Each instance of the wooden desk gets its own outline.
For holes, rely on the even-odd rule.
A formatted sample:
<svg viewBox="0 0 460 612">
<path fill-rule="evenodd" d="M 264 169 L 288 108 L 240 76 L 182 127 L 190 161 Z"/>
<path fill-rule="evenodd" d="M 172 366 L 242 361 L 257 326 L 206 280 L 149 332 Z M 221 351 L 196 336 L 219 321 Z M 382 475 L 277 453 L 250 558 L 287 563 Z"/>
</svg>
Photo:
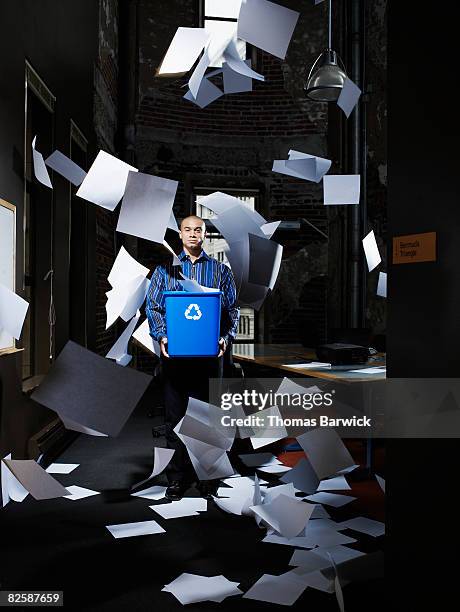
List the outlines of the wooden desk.
<svg viewBox="0 0 460 612">
<path fill-rule="evenodd" d="M 244 363 L 267 367 L 297 375 L 336 381 L 345 383 L 366 382 L 377 380 L 383 380 L 387 377 L 385 373 L 364 374 L 349 371 L 372 367 L 384 367 L 386 363 L 385 354 L 378 354 L 369 358 L 366 364 L 354 365 L 334 366 L 330 368 L 300 368 L 292 367 L 292 364 L 306 363 L 317 360 L 315 351 L 297 344 L 234 344 L 233 349 L 233 359 L 242 364 L 244 370 Z"/>
</svg>

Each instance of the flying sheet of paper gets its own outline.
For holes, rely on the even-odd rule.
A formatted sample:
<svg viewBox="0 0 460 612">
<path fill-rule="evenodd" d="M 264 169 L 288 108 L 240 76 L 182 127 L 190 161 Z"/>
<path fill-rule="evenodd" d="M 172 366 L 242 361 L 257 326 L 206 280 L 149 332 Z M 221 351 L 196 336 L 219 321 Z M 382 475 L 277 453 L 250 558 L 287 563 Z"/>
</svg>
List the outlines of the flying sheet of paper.
<svg viewBox="0 0 460 612">
<path fill-rule="evenodd" d="M 300 151 L 291 149 L 288 153 L 288 159 L 286 162 L 286 167 L 300 173 L 306 179 L 318 183 L 329 170 L 332 164 L 331 160 L 315 155 L 308 154 Z M 311 160 L 313 157 L 315 164 L 311 166 Z M 303 161 L 305 165 L 301 165 Z"/>
<path fill-rule="evenodd" d="M 204 52 L 190 78 L 188 82 L 189 90 L 192 96 L 195 101 L 197 99 L 199 90 L 204 79 L 205 75 L 207 69 L 210 65 L 211 60 L 210 59 L 209 46 L 205 48 Z"/>
<path fill-rule="evenodd" d="M 308 522 L 313 511 L 313 506 L 286 495 L 280 494 L 272 502 L 250 507 L 265 523 L 271 527 L 281 535 L 288 538 L 292 538 L 298 535 L 305 527 Z"/>
<path fill-rule="evenodd" d="M 123 246 L 120 249 L 107 279 L 112 287 L 125 284 L 128 281 L 140 276 L 146 277 L 149 272 L 149 269 L 138 262 L 129 254 Z"/>
<path fill-rule="evenodd" d="M 316 492 L 320 481 L 309 461 L 304 456 L 288 473 L 282 476 L 280 480 L 285 483 L 292 483 L 296 489 L 311 494 Z"/>
<path fill-rule="evenodd" d="M 215 85 L 206 78 L 205 77 L 202 81 L 196 97 L 196 99 L 190 90 L 183 96 L 185 99 L 195 104 L 201 108 L 204 108 L 225 94 Z"/>
<path fill-rule="evenodd" d="M 53 188 L 45 163 L 42 154 L 36 150 L 36 143 L 37 135 L 33 139 L 32 143 L 33 163 L 34 173 L 37 180 L 44 185 L 52 189 Z"/>
<path fill-rule="evenodd" d="M 363 556 L 366 553 L 340 545 L 329 547 L 323 547 L 308 551 L 306 550 L 295 550 L 288 565 L 301 567 L 304 572 L 319 570 L 324 569 L 331 566 L 332 564 L 328 556 L 330 554 L 335 563 L 339 564 L 351 559 Z"/>
<path fill-rule="evenodd" d="M 188 516 L 197 516 L 199 513 L 207 510 L 207 500 L 200 497 L 198 498 L 187 498 L 185 497 L 178 501 L 175 501 L 165 504 L 149 506 L 149 507 L 165 519 L 178 518 Z"/>
<path fill-rule="evenodd" d="M 112 436 L 117 436 L 149 385 L 153 377 L 131 368 L 121 368 L 111 361 L 92 352 L 69 340 L 51 367 L 46 377 L 32 395 L 32 399 L 54 411 L 60 416 L 66 417 L 84 426 Z"/>
<path fill-rule="evenodd" d="M 238 17 L 241 5 L 241 0 L 225 0 L 223 3 L 222 0 L 205 0 L 205 14 L 212 17 L 221 17 L 229 19 L 237 19 Z"/>
<path fill-rule="evenodd" d="M 313 572 L 307 571 L 307 573 L 298 571 L 302 568 L 296 568 L 288 573 L 292 575 L 301 582 L 307 587 L 313 588 L 320 591 L 328 593 L 334 593 L 335 589 L 334 580 L 328 578 L 320 571 L 315 571 Z"/>
<path fill-rule="evenodd" d="M 145 499 L 154 500 L 156 501 L 165 498 L 166 487 L 156 485 L 140 491 L 130 494 L 133 496 L 140 497 Z"/>
<path fill-rule="evenodd" d="M 255 435 L 250 438 L 253 448 L 256 449 L 267 445 L 284 438 L 288 436 L 286 429 L 283 425 L 272 427 L 269 426 L 270 421 L 277 422 L 282 422 L 282 418 L 278 407 L 275 406 L 267 408 L 257 413 L 261 420 L 267 424 L 266 427 L 260 427 L 255 431 Z M 272 419 L 268 419 L 269 416 L 273 417 Z"/>
<path fill-rule="evenodd" d="M 173 266 L 178 266 L 182 265 L 182 263 L 173 250 L 169 244 L 164 240 L 163 242 L 163 246 L 173 255 Z"/>
<path fill-rule="evenodd" d="M 168 222 L 168 228 L 179 233 L 179 228 L 177 224 L 177 221 L 174 214 L 173 210 L 172 209 L 170 216 L 170 218 Z"/>
<path fill-rule="evenodd" d="M 350 519 L 346 520 L 340 523 L 340 529 L 347 528 L 356 531 L 364 533 L 373 537 L 379 537 L 385 534 L 385 525 L 383 522 L 377 521 L 364 517 L 357 517 Z"/>
<path fill-rule="evenodd" d="M 139 320 L 140 316 L 140 312 L 138 310 L 136 315 L 129 323 L 123 332 L 115 343 L 106 355 L 106 358 L 113 359 L 117 361 L 117 363 L 125 357 L 129 357 L 129 360 L 124 360 L 123 365 L 127 365 L 131 360 L 132 356 L 128 354 L 128 344 L 130 339 Z"/>
<path fill-rule="evenodd" d="M 325 492 L 317 493 L 304 498 L 310 501 L 327 505 L 330 505 L 334 507 L 340 507 L 354 501 L 357 497 L 348 496 L 337 494 L 333 494 Z"/>
<path fill-rule="evenodd" d="M 336 564 L 339 565 L 348 561 L 361 557 L 365 556 L 366 553 L 341 545 L 336 546 L 328 547 L 320 547 L 314 550 L 317 555 L 329 558 L 330 555 Z"/>
<path fill-rule="evenodd" d="M 45 160 L 45 164 L 61 175 L 74 185 L 78 187 L 82 182 L 86 176 L 86 172 L 74 162 L 58 150 L 56 150 Z"/>
<path fill-rule="evenodd" d="M 79 197 L 112 211 L 116 208 L 124 193 L 129 171 L 138 172 L 136 168 L 101 150 L 98 154 L 76 194 Z"/>
<path fill-rule="evenodd" d="M 75 464 L 53 463 L 46 468 L 46 472 L 50 474 L 68 474 L 77 468 L 81 464 Z"/>
<path fill-rule="evenodd" d="M 374 231 L 373 230 L 366 235 L 362 242 L 365 253 L 367 263 L 369 272 L 376 268 L 381 262 L 381 258 L 375 237 Z"/>
<path fill-rule="evenodd" d="M 279 226 L 281 222 L 282 221 L 276 221 L 274 222 L 266 223 L 261 226 L 261 228 L 263 232 L 266 236 L 267 238 L 271 238 Z"/>
<path fill-rule="evenodd" d="M 326 480 L 322 480 L 319 484 L 318 488 L 318 492 L 322 491 L 345 490 L 351 490 L 350 486 L 343 475 L 337 476 Z"/>
<path fill-rule="evenodd" d="M 219 214 L 217 218 L 212 219 L 213 224 L 229 243 L 241 241 L 245 234 L 252 234 L 258 236 L 264 240 L 267 240 L 261 229 L 253 219 L 243 210 L 242 206 L 238 207 L 234 206 Z"/>
<path fill-rule="evenodd" d="M 210 34 L 202 28 L 195 28 L 179 27 L 176 32 L 158 70 L 158 75 L 171 75 L 184 73 L 189 71 L 210 39 Z"/>
<path fill-rule="evenodd" d="M 305 529 L 304 538 L 305 545 L 311 547 L 328 547 L 349 544 L 356 542 L 356 539 L 341 533 L 338 530 L 340 525 L 334 524 L 331 526 L 330 522 L 325 522 L 329 519 L 316 519 L 310 521 Z"/>
<path fill-rule="evenodd" d="M 384 479 L 376 474 L 375 476 L 378 483 L 383 492 L 385 493 L 385 479 Z"/>
<path fill-rule="evenodd" d="M 236 71 L 225 61 L 223 64 L 223 77 L 224 93 L 229 94 L 249 92 L 253 90 L 252 83 L 252 78 Z M 243 62 L 251 69 L 251 60 L 250 59 Z"/>
<path fill-rule="evenodd" d="M 154 534 L 165 533 L 165 531 L 154 519 L 149 521 L 145 521 L 134 523 L 130 523 L 110 525 L 106 526 L 108 530 L 116 539 Z"/>
<path fill-rule="evenodd" d="M 240 476 L 236 474 L 231 477 L 224 478 L 222 481 L 223 483 L 228 485 L 233 488 L 238 489 L 244 489 L 252 491 L 255 485 L 255 478 L 246 476 Z M 268 483 L 266 480 L 258 479 L 259 484 L 263 485 Z"/>
<path fill-rule="evenodd" d="M 379 272 L 378 284 L 377 289 L 377 295 L 386 298 L 387 296 L 387 273 L 381 272 Z"/>
<path fill-rule="evenodd" d="M 4 285 L 0 283 L 0 329 L 5 331 L 19 341 L 21 335 L 22 329 L 29 305 L 29 303 L 19 296 Z"/>
<path fill-rule="evenodd" d="M 127 321 L 133 318 L 138 310 L 142 305 L 145 299 L 149 287 L 150 281 L 142 276 L 131 279 L 122 285 L 118 285 L 106 293 L 107 299 L 106 306 L 106 330 L 120 317 L 124 320 Z"/>
<path fill-rule="evenodd" d="M 175 451 L 173 449 L 158 447 L 154 447 L 154 464 L 153 469 L 150 475 L 145 479 L 131 486 L 131 489 L 134 489 L 144 484 L 154 477 L 162 473 L 167 466 L 170 462 Z"/>
<path fill-rule="evenodd" d="M 58 497 L 62 497 L 68 494 L 68 490 L 64 487 L 33 460 L 20 460 L 4 459 L 3 462 L 22 486 L 25 489 L 31 494 L 34 499 L 38 500 L 53 499 Z"/>
<path fill-rule="evenodd" d="M 290 466 L 288 466 L 280 464 L 276 464 L 272 465 L 260 466 L 256 469 L 264 473 L 271 474 L 285 473 L 286 472 L 292 469 Z"/>
<path fill-rule="evenodd" d="M 302 369 L 312 369 L 327 368 L 331 368 L 331 364 L 330 363 L 322 362 L 307 362 L 309 363 L 291 364 L 283 364 L 283 365 L 291 368 Z"/>
<path fill-rule="evenodd" d="M 180 281 L 183 287 L 186 291 L 193 292 L 199 292 L 203 293 L 210 292 L 216 292 L 220 290 L 217 288 L 207 287 L 199 284 L 196 280 L 190 279 L 185 276 L 181 273 L 180 274 L 183 280 Z"/>
<path fill-rule="evenodd" d="M 1 482 L 2 502 L 3 508 L 9 503 L 10 499 L 18 503 L 23 501 L 27 496 L 29 492 L 17 479 L 7 465 L 5 461 L 11 460 L 11 452 L 0 462 L 1 466 Z"/>
<path fill-rule="evenodd" d="M 352 80 L 347 77 L 344 82 L 342 90 L 337 100 L 337 104 L 342 110 L 346 116 L 348 118 L 355 107 L 358 101 L 361 94 L 361 90 Z"/>
<path fill-rule="evenodd" d="M 251 218 L 257 226 L 261 227 L 262 225 L 266 224 L 266 220 L 255 210 L 249 207 L 243 200 L 222 192 L 214 192 L 206 196 L 200 196 L 200 204 L 208 208 L 213 212 L 218 215 L 223 213 L 234 207 L 241 208 L 247 216 Z"/>
<path fill-rule="evenodd" d="M 307 455 L 312 466 L 319 478 L 323 479 L 336 474 L 338 471 L 348 467 L 354 465 L 354 460 L 341 439 L 335 430 L 328 428 L 317 428 L 297 437 L 297 440 Z"/>
<path fill-rule="evenodd" d="M 228 68 L 229 68 L 238 74 L 253 79 L 263 81 L 265 80 L 264 76 L 254 71 L 248 63 L 241 59 L 234 41 L 230 41 L 223 54 L 224 59 Z"/>
<path fill-rule="evenodd" d="M 264 452 L 262 453 L 238 454 L 239 457 L 246 466 L 251 467 L 267 466 L 268 465 L 276 464 L 280 465 L 281 463 L 272 453 Z"/>
<path fill-rule="evenodd" d="M 162 591 L 168 592 L 173 595 L 184 605 L 201 601 L 212 601 L 220 603 L 227 597 L 235 595 L 241 595 L 242 591 L 238 587 L 239 582 L 231 582 L 222 575 L 218 576 L 207 577 L 188 573 L 183 573 L 177 578 L 162 589 Z"/>
<path fill-rule="evenodd" d="M 308 587 L 304 583 L 295 576 L 288 575 L 292 573 L 290 572 L 277 576 L 265 574 L 243 595 L 243 598 L 266 602 L 281 605 L 293 605 L 304 591 Z"/>
<path fill-rule="evenodd" d="M 246 42 L 237 39 L 237 23 L 232 21 L 224 20 L 226 21 L 219 20 L 205 19 L 205 30 L 211 33 L 211 37 L 208 46 L 208 50 L 210 58 L 210 66 L 221 69 L 224 59 L 223 54 L 229 44 L 234 41 L 241 56 L 246 55 Z"/>
<path fill-rule="evenodd" d="M 273 290 L 277 280 L 281 263 L 283 251 L 283 247 L 279 244 L 271 240 L 249 233 L 249 244 L 250 256 L 248 274 L 248 282 L 266 287 Z"/>
<path fill-rule="evenodd" d="M 159 345 L 157 341 L 153 339 L 150 333 L 149 323 L 147 319 L 136 329 L 137 330 L 133 333 L 132 337 L 138 342 L 146 349 L 150 352 L 160 357 L 160 350 Z"/>
<path fill-rule="evenodd" d="M 279 58 L 284 59 L 295 27 L 300 13 L 266 0 L 243 0 L 239 14 L 237 36 L 243 40 Z"/>
<path fill-rule="evenodd" d="M 360 175 L 325 175 L 323 178 L 323 187 L 324 205 L 352 205 L 359 204 L 360 198 L 360 185 L 361 179 Z"/>
<path fill-rule="evenodd" d="M 148 279 L 138 277 L 137 282 L 132 287 L 134 291 L 127 293 L 125 304 L 119 315 L 123 320 L 128 321 L 135 315 L 137 311 L 142 305 L 145 299 L 150 283 Z"/>
<path fill-rule="evenodd" d="M 70 494 L 63 496 L 67 499 L 74 501 L 100 494 L 99 492 L 89 489 L 75 485 L 70 486 L 65 487 Z"/>
<path fill-rule="evenodd" d="M 162 244 L 171 218 L 173 204 L 178 185 L 177 181 L 167 179 L 139 172 L 129 172 L 116 230 L 120 232 Z"/>
</svg>

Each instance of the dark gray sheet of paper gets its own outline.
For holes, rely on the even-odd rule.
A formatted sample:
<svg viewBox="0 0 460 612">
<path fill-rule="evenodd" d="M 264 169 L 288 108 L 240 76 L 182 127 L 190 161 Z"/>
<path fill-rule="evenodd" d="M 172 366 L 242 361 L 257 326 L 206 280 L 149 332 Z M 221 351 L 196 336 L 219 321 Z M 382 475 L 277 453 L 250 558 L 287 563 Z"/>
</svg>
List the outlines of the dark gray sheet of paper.
<svg viewBox="0 0 460 612">
<path fill-rule="evenodd" d="M 32 396 L 32 399 L 80 424 L 113 437 L 118 435 L 153 378 L 131 368 L 123 368 L 69 340 L 65 346 L 47 376 Z"/>
<path fill-rule="evenodd" d="M 33 460 L 11 460 L 5 459 L 4 462 L 16 478 L 29 493 L 37 500 L 52 499 L 70 494 L 58 481 L 49 474 L 39 465 Z"/>
</svg>

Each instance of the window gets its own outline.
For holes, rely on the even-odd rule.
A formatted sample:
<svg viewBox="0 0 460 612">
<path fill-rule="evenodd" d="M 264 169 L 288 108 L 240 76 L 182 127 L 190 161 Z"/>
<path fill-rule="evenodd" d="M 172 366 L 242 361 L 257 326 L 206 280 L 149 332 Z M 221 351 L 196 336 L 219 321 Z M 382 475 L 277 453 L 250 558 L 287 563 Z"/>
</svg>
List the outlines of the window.
<svg viewBox="0 0 460 612">
<path fill-rule="evenodd" d="M 241 0 L 202 0 L 201 5 L 201 25 L 208 31 L 215 35 L 215 40 L 210 43 L 210 52 L 212 56 L 217 51 L 221 40 L 234 34 L 236 35 L 237 25 L 237 21 L 241 4 Z M 237 48 L 242 59 L 250 58 L 250 50 L 249 45 L 246 45 L 245 41 L 237 40 Z M 222 60 L 217 60 L 210 65 L 213 67 L 222 67 Z"/>
<path fill-rule="evenodd" d="M 225 251 L 228 247 L 228 243 L 215 229 L 208 226 L 207 233 L 203 246 L 207 254 L 230 267 Z M 256 317 L 255 312 L 252 308 L 246 307 L 241 307 L 240 312 L 240 318 L 236 340 L 242 342 L 255 342 L 255 331 Z M 196 214 L 202 218 L 211 220 L 215 216 L 213 212 L 200 203 L 200 196 L 205 195 L 206 190 L 199 190 L 202 192 L 195 195 L 195 204 Z M 256 196 L 243 192 L 229 193 L 242 201 L 242 203 L 252 210 L 255 210 Z"/>
</svg>

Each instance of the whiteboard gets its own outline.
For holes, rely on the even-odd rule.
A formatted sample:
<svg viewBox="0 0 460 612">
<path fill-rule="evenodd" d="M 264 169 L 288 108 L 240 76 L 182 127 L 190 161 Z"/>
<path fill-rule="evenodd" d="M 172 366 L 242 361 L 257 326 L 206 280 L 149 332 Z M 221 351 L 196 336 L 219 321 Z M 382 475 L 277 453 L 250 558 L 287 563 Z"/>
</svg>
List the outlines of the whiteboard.
<svg viewBox="0 0 460 612">
<path fill-rule="evenodd" d="M 0 282 L 11 290 L 15 291 L 15 240 L 16 218 L 16 211 L 15 206 L 5 201 L 0 199 Z M 13 347 L 15 346 L 14 338 L 0 328 L 0 350 Z"/>
</svg>

